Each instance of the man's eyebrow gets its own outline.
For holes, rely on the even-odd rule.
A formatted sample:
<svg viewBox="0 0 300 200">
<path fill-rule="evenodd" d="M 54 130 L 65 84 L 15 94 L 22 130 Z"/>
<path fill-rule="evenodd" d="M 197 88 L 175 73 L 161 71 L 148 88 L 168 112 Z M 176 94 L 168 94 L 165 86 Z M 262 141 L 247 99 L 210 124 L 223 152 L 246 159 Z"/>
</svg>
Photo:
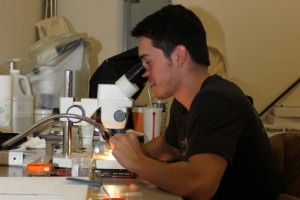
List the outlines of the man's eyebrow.
<svg viewBox="0 0 300 200">
<path fill-rule="evenodd" d="M 147 54 L 143 54 L 139 56 L 140 60 L 141 60 L 147 56 Z"/>
</svg>

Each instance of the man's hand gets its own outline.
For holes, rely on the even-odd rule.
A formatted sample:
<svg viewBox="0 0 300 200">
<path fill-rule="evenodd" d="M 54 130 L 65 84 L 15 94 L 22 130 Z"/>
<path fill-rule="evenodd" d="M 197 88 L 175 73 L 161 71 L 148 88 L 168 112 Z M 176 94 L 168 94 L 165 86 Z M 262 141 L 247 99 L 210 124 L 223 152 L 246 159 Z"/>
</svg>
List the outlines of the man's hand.
<svg viewBox="0 0 300 200">
<path fill-rule="evenodd" d="M 109 141 L 111 145 L 113 155 L 121 165 L 130 171 L 134 171 L 133 166 L 138 162 L 140 162 L 146 157 L 142 150 L 141 145 L 137 137 L 134 133 L 119 133 L 121 134 L 116 134 L 112 137 L 111 137 Z"/>
</svg>

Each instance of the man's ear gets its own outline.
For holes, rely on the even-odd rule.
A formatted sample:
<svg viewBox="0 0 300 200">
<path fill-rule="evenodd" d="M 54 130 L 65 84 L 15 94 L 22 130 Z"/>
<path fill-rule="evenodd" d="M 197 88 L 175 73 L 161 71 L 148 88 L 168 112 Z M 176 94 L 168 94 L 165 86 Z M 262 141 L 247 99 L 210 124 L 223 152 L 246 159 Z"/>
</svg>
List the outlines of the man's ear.
<svg viewBox="0 0 300 200">
<path fill-rule="evenodd" d="M 177 45 L 174 50 L 173 52 L 173 56 L 174 62 L 176 62 L 177 65 L 182 66 L 185 61 L 186 61 L 188 54 L 186 47 L 183 45 Z"/>
</svg>

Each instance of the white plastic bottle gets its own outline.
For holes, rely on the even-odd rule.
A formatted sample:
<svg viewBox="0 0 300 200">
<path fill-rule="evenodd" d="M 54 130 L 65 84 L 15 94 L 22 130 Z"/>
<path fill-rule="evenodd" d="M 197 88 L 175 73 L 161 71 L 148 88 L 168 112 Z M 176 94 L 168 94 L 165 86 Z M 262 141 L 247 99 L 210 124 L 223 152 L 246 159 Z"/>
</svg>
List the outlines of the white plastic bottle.
<svg viewBox="0 0 300 200">
<path fill-rule="evenodd" d="M 20 133 L 24 131 L 33 125 L 33 119 L 34 119 L 33 115 L 34 109 L 33 110 L 34 102 L 34 98 L 32 95 L 30 85 L 28 79 L 24 76 L 20 74 L 20 70 L 18 70 L 14 69 L 14 63 L 12 60 L 10 63 L 10 73 L 12 77 L 12 132 L 16 133 Z"/>
<path fill-rule="evenodd" d="M 12 108 L 11 103 L 12 105 L 12 79 L 10 75 L 0 75 L 0 132 L 5 133 L 10 133 L 11 131 L 11 122 Z"/>
</svg>

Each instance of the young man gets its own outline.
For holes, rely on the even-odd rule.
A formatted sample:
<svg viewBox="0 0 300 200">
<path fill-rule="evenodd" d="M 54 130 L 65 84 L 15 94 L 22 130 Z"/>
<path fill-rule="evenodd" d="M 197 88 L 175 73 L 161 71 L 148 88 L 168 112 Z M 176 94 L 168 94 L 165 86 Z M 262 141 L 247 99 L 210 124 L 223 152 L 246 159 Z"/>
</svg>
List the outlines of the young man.
<svg viewBox="0 0 300 200">
<path fill-rule="evenodd" d="M 138 50 L 140 58 L 147 71 L 142 75 L 147 77 L 151 88 L 158 98 L 167 98 L 173 95 L 174 99 L 171 109 L 169 125 L 164 136 L 160 136 L 146 144 L 141 146 L 137 138 L 133 133 L 117 134 L 110 139 L 115 157 L 124 167 L 150 182 L 165 190 L 175 193 L 185 198 L 198 200 L 202 199 L 241 200 L 275 200 L 281 189 L 281 182 L 277 171 L 268 137 L 256 112 L 249 100 L 236 85 L 216 75 L 210 76 L 208 72 L 209 61 L 205 30 L 199 18 L 191 11 L 180 5 L 170 5 L 147 17 L 133 29 L 132 35 L 138 38 Z M 176 162 L 170 162 L 180 159 Z"/>
</svg>

